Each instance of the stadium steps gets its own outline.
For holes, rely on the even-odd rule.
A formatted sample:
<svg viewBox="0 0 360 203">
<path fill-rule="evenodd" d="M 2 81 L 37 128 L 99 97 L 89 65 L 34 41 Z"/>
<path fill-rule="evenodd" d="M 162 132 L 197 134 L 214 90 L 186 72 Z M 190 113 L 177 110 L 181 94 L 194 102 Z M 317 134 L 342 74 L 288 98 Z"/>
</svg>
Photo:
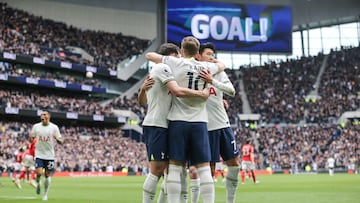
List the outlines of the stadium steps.
<svg viewBox="0 0 360 203">
<path fill-rule="evenodd" d="M 160 40 L 154 40 L 150 46 L 140 55 L 134 60 L 130 63 L 127 63 L 127 65 L 118 67 L 117 75 L 118 79 L 125 81 L 127 81 L 130 77 L 134 77 L 135 73 L 145 64 L 147 63 L 147 61 L 145 57 L 145 55 L 147 52 L 156 51 L 160 45 Z"/>
<path fill-rule="evenodd" d="M 315 99 L 319 99 L 318 89 L 319 89 L 320 84 L 322 76 L 326 69 L 327 64 L 327 60 L 329 56 L 330 55 L 325 55 L 325 56 L 322 63 L 321 67 L 317 76 L 316 81 L 314 85 L 314 90 L 311 91 L 306 97 L 306 98 L 310 100 Z M 308 109 L 305 109 L 304 112 L 304 118 L 301 122 L 300 120 L 300 125 L 304 125 L 306 122 L 306 120 L 305 120 L 308 114 Z"/>
<path fill-rule="evenodd" d="M 318 91 L 320 84 L 322 76 L 325 71 L 327 64 L 327 60 L 329 56 L 330 55 L 325 55 L 325 56 L 322 63 L 321 67 L 317 76 L 317 77 L 316 81 L 314 85 L 314 90 L 311 91 L 307 97 L 310 98 L 315 98 L 313 97 L 318 98 L 318 96 L 319 98 Z"/>
<path fill-rule="evenodd" d="M 239 86 L 242 102 L 242 110 L 244 114 L 249 114 L 253 113 L 251 111 L 251 107 L 250 107 L 246 92 L 245 93 L 244 83 L 242 78 L 240 78 L 239 81 Z"/>
</svg>

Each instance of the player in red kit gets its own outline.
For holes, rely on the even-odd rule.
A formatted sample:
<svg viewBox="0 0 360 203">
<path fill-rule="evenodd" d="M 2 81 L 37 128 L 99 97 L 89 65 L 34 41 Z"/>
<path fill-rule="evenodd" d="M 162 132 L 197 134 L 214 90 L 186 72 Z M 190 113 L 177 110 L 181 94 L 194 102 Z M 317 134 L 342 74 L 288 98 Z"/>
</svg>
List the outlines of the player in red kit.
<svg viewBox="0 0 360 203">
<path fill-rule="evenodd" d="M 32 142 L 29 142 L 24 153 L 24 157 L 22 161 L 23 166 L 25 167 L 25 170 L 20 173 L 19 179 L 25 179 L 25 182 L 27 182 L 31 184 L 32 186 L 36 187 L 37 185 L 35 179 L 35 160 L 34 162 L 35 153 L 36 139 L 33 139 Z M 30 174 L 31 176 L 31 181 L 30 178 Z"/>
<path fill-rule="evenodd" d="M 12 180 L 16 187 L 19 187 L 17 188 L 21 189 L 20 179 L 19 181 L 20 172 L 22 169 L 22 162 L 24 154 L 25 148 L 26 147 L 20 147 L 19 151 L 16 154 L 16 159 L 14 167 L 14 171 Z"/>
<path fill-rule="evenodd" d="M 255 167 L 254 152 L 254 146 L 253 148 L 251 139 L 248 139 L 245 145 L 242 146 L 242 151 L 241 149 L 242 157 L 242 161 L 241 165 L 242 169 L 241 170 L 242 184 L 244 184 L 245 178 L 245 172 L 250 170 L 251 175 L 254 183 L 260 183 L 256 180 L 256 176 L 254 171 Z"/>
</svg>

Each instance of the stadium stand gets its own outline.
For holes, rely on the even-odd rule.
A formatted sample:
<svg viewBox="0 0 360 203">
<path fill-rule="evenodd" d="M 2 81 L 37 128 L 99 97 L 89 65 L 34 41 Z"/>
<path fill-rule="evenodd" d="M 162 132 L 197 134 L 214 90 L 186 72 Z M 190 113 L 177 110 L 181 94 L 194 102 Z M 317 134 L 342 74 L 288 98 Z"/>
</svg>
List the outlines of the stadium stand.
<svg viewBox="0 0 360 203">
<path fill-rule="evenodd" d="M 135 37 L 128 36 L 124 36 L 120 33 L 115 34 L 99 31 L 84 30 L 48 19 L 43 19 L 39 16 L 35 16 L 25 11 L 10 7 L 5 3 L 0 3 L 2 10 L 0 18 L 1 22 L 2 40 L 2 51 L 9 52 L 16 54 L 23 54 L 41 57 L 45 59 L 59 60 L 101 67 L 105 67 L 111 69 L 116 69 L 117 64 L 125 59 L 141 53 L 149 44 L 149 40 L 142 40 Z M 71 51 L 76 47 L 83 50 L 92 57 L 85 57 Z"/>
<path fill-rule="evenodd" d="M 10 7 L 5 3 L 0 3 L 2 8 L 0 30 L 0 50 L 2 57 L 0 63 L 0 153 L 0 164 L 10 172 L 12 166 L 16 149 L 25 144 L 32 124 L 38 120 L 38 109 L 51 109 L 54 120 L 58 123 L 62 133 L 65 137 L 65 143 L 57 149 L 59 171 L 106 171 L 112 168 L 115 172 L 126 168 L 131 172 L 140 172 L 147 171 L 147 160 L 144 146 L 139 135 L 135 138 L 121 128 L 129 120 L 113 113 L 117 108 L 135 113 L 140 125 L 147 109 L 138 105 L 136 93 L 130 96 L 118 96 L 109 92 L 103 93 L 81 89 L 85 84 L 93 89 L 100 88 L 110 89 L 118 80 L 111 76 L 109 70 L 115 70 L 118 63 L 127 58 L 142 53 L 149 45 L 149 41 L 119 34 L 112 34 L 100 31 L 84 31 L 65 24 L 35 16 L 27 12 Z M 302 172 L 307 165 L 319 171 L 324 169 L 327 156 L 335 155 L 337 169 L 345 171 L 359 165 L 360 149 L 359 143 L 360 135 L 359 122 L 355 119 L 349 119 L 345 125 L 339 125 L 338 118 L 347 111 L 359 111 L 360 107 L 359 97 L 360 89 L 359 75 L 360 47 L 344 48 L 340 50 L 334 50 L 328 55 L 321 54 L 278 62 L 271 62 L 263 66 L 233 70 L 226 70 L 238 93 L 234 98 L 226 97 L 231 107 L 227 111 L 239 145 L 252 136 L 256 141 L 256 158 L 258 170 L 269 167 L 274 171 L 289 170 L 293 173 Z M 54 61 L 62 61 L 77 65 L 81 65 L 107 69 L 91 78 L 85 78 L 86 69 L 70 70 L 47 64 Z M 249 127 L 249 121 L 241 121 L 238 116 L 242 113 L 260 113 L 260 119 L 255 130 Z M 56 82 L 76 85 L 79 89 L 74 90 L 45 86 L 35 82 L 40 80 L 49 81 L 51 85 Z M 87 52 L 91 57 L 83 58 L 70 47 L 78 47 Z M 32 61 L 39 58 L 46 60 L 46 64 L 36 64 Z M 315 92 L 316 97 L 309 98 L 310 92 Z M 115 39 L 123 43 L 111 43 Z M 8 58 L 4 57 L 4 53 L 9 53 Z M 16 60 L 11 59 L 16 54 Z M 322 67 L 324 72 L 320 75 Z"/>
<path fill-rule="evenodd" d="M 319 99 L 308 101 L 308 105 L 309 113 L 306 118 L 306 122 L 317 123 L 328 123 L 337 120 L 345 111 L 355 111 L 360 108 L 359 95 L 360 88 L 359 79 L 360 71 L 359 67 L 360 59 L 360 50 L 358 46 L 353 48 L 343 49 L 338 51 L 334 50 L 329 54 L 329 58 L 326 66 L 326 70 L 321 80 L 319 88 Z M 335 98 L 329 100 L 328 98 Z"/>
</svg>

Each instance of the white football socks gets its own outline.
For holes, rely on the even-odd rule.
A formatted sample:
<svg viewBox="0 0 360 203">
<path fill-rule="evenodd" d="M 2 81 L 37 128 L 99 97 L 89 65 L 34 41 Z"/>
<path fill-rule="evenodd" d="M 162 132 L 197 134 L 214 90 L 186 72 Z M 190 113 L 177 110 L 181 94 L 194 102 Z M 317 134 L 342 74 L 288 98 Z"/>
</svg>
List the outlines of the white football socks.
<svg viewBox="0 0 360 203">
<path fill-rule="evenodd" d="M 191 203 L 197 203 L 199 201 L 200 193 L 200 179 L 191 179 L 190 181 L 190 185 L 191 199 Z"/>
<path fill-rule="evenodd" d="M 182 166 L 179 166 L 170 164 L 169 167 L 169 169 L 167 181 L 166 186 L 167 184 L 167 190 L 168 202 L 175 203 L 180 203 L 181 189 L 181 180 Z"/>
<path fill-rule="evenodd" d="M 142 202 L 145 203 L 152 203 L 155 197 L 157 185 L 159 180 L 159 178 L 151 173 L 149 173 L 145 181 L 144 180 L 143 189 L 143 195 Z"/>
<path fill-rule="evenodd" d="M 182 167 L 181 178 L 181 197 L 180 202 L 183 203 L 187 203 L 188 201 L 188 189 L 187 191 L 188 187 L 187 176 L 187 171 L 185 167 Z"/>
<path fill-rule="evenodd" d="M 210 203 L 214 203 L 215 199 L 215 193 L 214 184 L 211 173 L 210 166 L 206 166 L 198 168 L 198 171 L 200 179 L 200 194 L 201 194 L 203 198 L 203 202 Z"/>
<path fill-rule="evenodd" d="M 163 180 L 159 194 L 158 198 L 157 203 L 166 203 L 167 197 L 167 191 L 166 187 L 167 177 L 169 175 L 165 174 L 164 173 Z"/>
<path fill-rule="evenodd" d="M 47 196 L 48 194 L 49 189 L 50 187 L 51 181 L 51 177 L 49 176 L 50 177 L 46 177 L 44 183 L 44 190 L 45 188 L 44 192 L 44 196 Z"/>
<path fill-rule="evenodd" d="M 226 176 L 226 181 L 225 185 L 226 189 L 226 193 L 227 203 L 235 203 L 235 199 L 236 193 L 238 186 L 238 179 L 240 167 L 238 166 L 229 166 L 228 168 L 228 172 Z"/>
</svg>

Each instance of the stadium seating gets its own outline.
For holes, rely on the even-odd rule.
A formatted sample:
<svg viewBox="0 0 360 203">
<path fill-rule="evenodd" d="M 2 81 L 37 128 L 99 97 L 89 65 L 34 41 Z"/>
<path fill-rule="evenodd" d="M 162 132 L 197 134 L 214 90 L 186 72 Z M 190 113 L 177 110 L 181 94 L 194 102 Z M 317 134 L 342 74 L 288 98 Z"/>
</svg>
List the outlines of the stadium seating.
<svg viewBox="0 0 360 203">
<path fill-rule="evenodd" d="M 360 51 L 359 47 L 333 50 L 327 57 L 322 54 L 312 57 L 303 57 L 299 59 L 291 59 L 278 63 L 272 62 L 260 67 L 245 68 L 238 70 L 226 70 L 235 87 L 237 93 L 235 97 L 225 97 L 229 104 L 228 114 L 239 145 L 250 137 L 256 138 L 257 168 L 262 169 L 270 167 L 274 170 L 290 170 L 294 172 L 303 170 L 307 164 L 317 168 L 324 168 L 328 156 L 335 155 L 337 167 L 345 169 L 359 159 L 359 125 L 350 122 L 339 131 L 337 120 L 344 112 L 359 110 L 360 106 L 359 98 L 360 86 L 359 79 Z M 48 69 L 37 64 L 23 63 L 16 61 L 0 61 L 0 128 L 0 153 L 0 163 L 10 170 L 16 149 L 25 144 L 32 125 L 38 121 L 37 109 L 51 109 L 65 139 L 65 144 L 55 148 L 59 158 L 57 170 L 66 171 L 105 171 L 108 165 L 120 172 L 125 166 L 130 172 L 142 171 L 148 167 L 145 145 L 125 136 L 120 127 L 126 120 L 121 120 L 113 114 L 113 109 L 122 109 L 134 112 L 140 119 L 140 124 L 146 113 L 146 107 L 139 106 L 136 93 L 130 97 L 120 96 L 115 98 L 109 94 L 97 94 L 84 90 L 70 91 L 62 89 L 45 87 L 36 84 L 20 83 L 18 79 L 34 78 L 38 80 L 55 81 L 101 88 L 110 78 L 86 78 L 84 72 L 79 73 L 56 69 Z M 140 53 L 148 46 L 148 41 L 129 36 L 101 32 L 85 31 L 50 20 L 46 20 L 23 11 L 7 7 L 4 3 L 0 3 L 5 8 L 0 18 L 5 23 L 0 24 L 1 35 L 0 44 L 0 52 L 14 54 L 26 57 L 37 57 L 50 61 L 63 61 L 88 65 L 114 70 L 121 60 Z M 244 113 L 244 103 L 250 103 L 248 111 L 262 115 L 255 131 L 247 127 L 239 118 L 238 113 Z M 68 46 L 80 47 L 92 56 L 93 60 L 85 59 Z M 60 112 L 75 113 L 77 120 L 72 117 L 60 119 Z M 318 87 L 315 86 L 321 66 L 326 66 Z M 318 100 L 306 100 L 311 91 L 317 91 Z M 28 110 L 35 114 L 15 114 L 17 111 Z M 115 40 L 123 43 L 111 43 Z M 104 105 L 105 99 L 109 99 Z"/>
</svg>

